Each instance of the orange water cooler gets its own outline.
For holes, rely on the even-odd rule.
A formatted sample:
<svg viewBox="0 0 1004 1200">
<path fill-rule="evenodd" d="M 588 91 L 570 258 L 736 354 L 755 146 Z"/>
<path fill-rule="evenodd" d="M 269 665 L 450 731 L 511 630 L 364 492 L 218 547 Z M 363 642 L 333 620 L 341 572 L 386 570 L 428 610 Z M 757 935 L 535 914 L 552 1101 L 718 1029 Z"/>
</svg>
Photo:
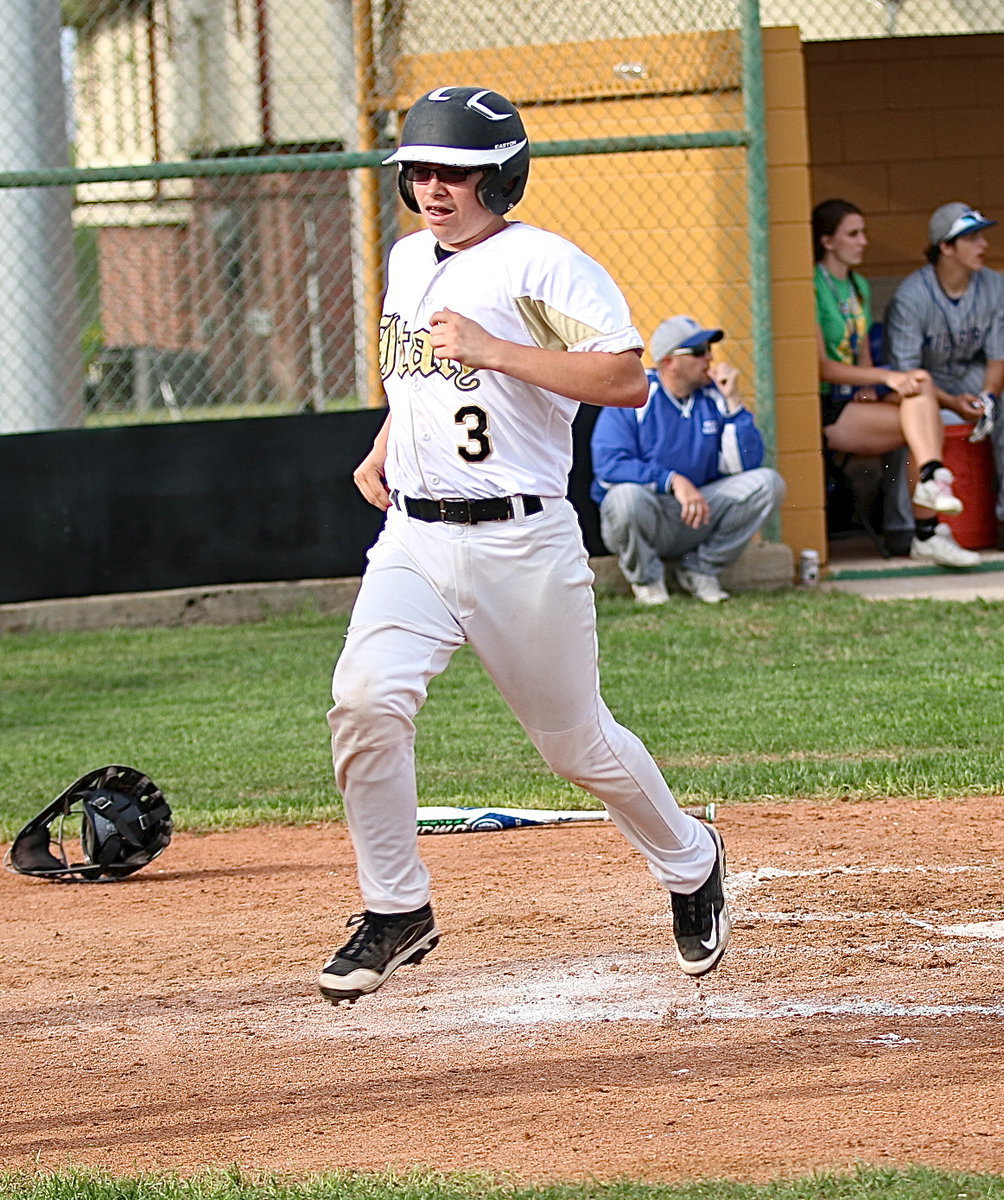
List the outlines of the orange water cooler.
<svg viewBox="0 0 1004 1200">
<path fill-rule="evenodd" d="M 975 550 L 995 547 L 997 539 L 997 522 L 995 514 L 996 487 L 992 445 L 989 438 L 974 444 L 967 440 L 974 426 L 967 424 L 953 424 L 944 427 L 943 463 L 955 476 L 953 489 L 964 505 L 964 511 L 957 515 L 942 518 L 950 525 L 958 545 Z"/>
</svg>

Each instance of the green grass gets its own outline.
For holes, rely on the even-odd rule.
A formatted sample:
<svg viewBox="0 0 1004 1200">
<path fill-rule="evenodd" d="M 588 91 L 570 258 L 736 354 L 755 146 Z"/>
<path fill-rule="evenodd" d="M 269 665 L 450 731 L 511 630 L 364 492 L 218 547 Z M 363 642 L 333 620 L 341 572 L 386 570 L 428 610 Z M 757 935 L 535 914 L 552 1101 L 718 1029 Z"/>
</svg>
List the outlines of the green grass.
<svg viewBox="0 0 1004 1200">
<path fill-rule="evenodd" d="M 663 610 L 640 610 L 625 598 L 600 603 L 601 666 L 605 696 L 616 716 L 641 736 L 662 765 L 681 802 L 807 797 L 960 796 L 1004 793 L 1004 603 L 866 602 L 855 596 L 792 593 L 740 595 L 721 609 L 678 600 Z M 146 770 L 165 791 L 181 828 L 222 828 L 266 822 L 311 822 L 341 815 L 331 776 L 325 716 L 331 673 L 346 621 L 306 613 L 254 625 L 15 635 L 0 638 L 0 836 L 7 837 L 80 773 L 117 761 Z M 547 772 L 472 654 L 463 649 L 433 686 L 430 701 L 418 718 L 421 802 L 588 808 L 592 799 Z"/>
<path fill-rule="evenodd" d="M 943 797 L 1004 792 L 1004 751 L 999 740 L 1004 708 L 1004 604 L 870 603 L 848 595 L 741 595 L 719 610 L 678 600 L 662 611 L 640 610 L 623 598 L 599 605 L 604 693 L 614 712 L 653 748 L 681 800 L 902 795 Z M 330 675 L 346 621 L 309 613 L 255 625 L 0 637 L 0 836 L 8 837 L 75 776 L 104 762 L 124 762 L 147 770 L 168 794 L 180 827 L 201 828 L 332 819 L 341 813 L 331 780 L 325 721 Z M 488 1177 L 339 1173 L 305 1178 L 226 1171 L 120 1177 L 90 1170 L 0 1174 L 0 1195 L 21 1200 L 583 1200 L 1004 1200 L 1004 1178 L 911 1168 L 861 1168 L 849 1173 L 825 1173 L 757 1185 L 715 1180 L 675 1186 L 624 1181 L 532 1187 L 502 1184 Z M 430 703 L 420 716 L 419 759 L 423 802 L 587 806 L 589 798 L 549 776 L 472 656 L 464 650 L 434 686 Z"/>
<path fill-rule="evenodd" d="M 999 1200 L 1004 1197 L 1004 1177 L 936 1171 L 925 1168 L 881 1169 L 861 1166 L 851 1173 L 826 1173 L 757 1185 L 715 1180 L 674 1186 L 624 1181 L 527 1186 L 498 1184 L 487 1177 L 434 1175 L 417 1173 L 368 1175 L 357 1173 L 336 1173 L 299 1180 L 273 1175 L 254 1175 L 236 1170 L 204 1172 L 185 1178 L 174 1175 L 147 1175 L 129 1178 L 89 1171 L 0 1175 L 0 1194 L 19 1200 L 640 1200 Z"/>
</svg>

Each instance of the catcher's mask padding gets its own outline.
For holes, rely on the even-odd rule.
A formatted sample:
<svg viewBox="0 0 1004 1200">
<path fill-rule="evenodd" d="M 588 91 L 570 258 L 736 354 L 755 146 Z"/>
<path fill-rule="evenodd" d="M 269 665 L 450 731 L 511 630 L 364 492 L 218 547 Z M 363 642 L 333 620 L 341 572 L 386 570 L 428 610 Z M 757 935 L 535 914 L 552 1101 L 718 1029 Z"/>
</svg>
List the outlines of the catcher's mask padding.
<svg viewBox="0 0 1004 1200">
<path fill-rule="evenodd" d="M 406 205 L 414 212 L 420 211 L 412 186 L 400 171 L 400 164 L 412 162 L 484 168 L 484 175 L 477 185 L 477 195 L 485 208 L 497 215 L 504 215 L 520 201 L 526 187 L 530 162 L 529 142 L 520 116 L 512 102 L 496 92 L 484 88 L 448 86 L 435 88 L 413 104 L 405 117 L 398 149 L 385 160 L 384 164 L 398 163 L 398 190 Z"/>
<path fill-rule="evenodd" d="M 15 872 L 54 880 L 79 880 L 120 879 L 138 870 L 158 856 L 172 839 L 171 811 L 160 790 L 147 775 L 127 766 L 109 765 L 83 775 L 37 815 L 17 834 L 4 863 Z M 80 818 L 79 838 L 85 862 L 70 863 L 63 849 L 63 822 L 69 817 Z M 51 827 L 57 823 L 55 838 Z"/>
</svg>

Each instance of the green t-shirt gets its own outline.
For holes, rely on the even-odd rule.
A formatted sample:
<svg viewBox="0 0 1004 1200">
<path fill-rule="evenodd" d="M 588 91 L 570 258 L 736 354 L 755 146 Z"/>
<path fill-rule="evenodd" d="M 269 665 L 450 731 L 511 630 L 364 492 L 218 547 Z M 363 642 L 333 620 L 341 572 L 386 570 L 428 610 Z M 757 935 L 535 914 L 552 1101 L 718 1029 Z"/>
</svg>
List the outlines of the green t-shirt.
<svg viewBox="0 0 1004 1200">
<path fill-rule="evenodd" d="M 817 320 L 821 329 L 826 355 L 832 360 L 849 364 L 857 363 L 859 347 L 868 336 L 871 321 L 871 290 L 867 280 L 857 273 L 852 273 L 853 283 L 850 278 L 843 280 L 833 277 L 821 264 L 817 264 L 814 273 L 815 297 Z M 830 385 L 823 383 L 820 387 L 824 395 L 829 393 Z"/>
</svg>

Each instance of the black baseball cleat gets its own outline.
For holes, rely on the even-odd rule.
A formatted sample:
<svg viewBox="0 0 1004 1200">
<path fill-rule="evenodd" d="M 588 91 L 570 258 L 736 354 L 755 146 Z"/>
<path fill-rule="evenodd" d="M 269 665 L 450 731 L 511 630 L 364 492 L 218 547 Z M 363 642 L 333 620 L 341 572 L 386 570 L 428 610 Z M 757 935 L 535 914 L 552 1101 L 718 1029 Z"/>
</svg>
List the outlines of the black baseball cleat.
<svg viewBox="0 0 1004 1200">
<path fill-rule="evenodd" d="M 716 842 L 716 859 L 708 879 L 692 895 L 670 893 L 674 922 L 674 935 L 677 945 L 677 961 L 681 969 L 690 976 L 702 976 L 716 967 L 726 948 L 729 938 L 731 926 L 728 907 L 723 888 L 726 866 L 725 848 L 720 833 L 713 827 L 708 825 L 708 831 Z"/>
<path fill-rule="evenodd" d="M 427 904 L 418 910 L 397 914 L 379 914 L 368 910 L 349 919 L 347 927 L 357 927 L 348 942 L 333 954 L 320 973 L 318 983 L 322 995 L 336 1005 L 343 1001 L 353 1002 L 363 995 L 371 993 L 380 987 L 400 965 L 418 963 L 438 944 L 439 936 L 431 906 Z"/>
</svg>

